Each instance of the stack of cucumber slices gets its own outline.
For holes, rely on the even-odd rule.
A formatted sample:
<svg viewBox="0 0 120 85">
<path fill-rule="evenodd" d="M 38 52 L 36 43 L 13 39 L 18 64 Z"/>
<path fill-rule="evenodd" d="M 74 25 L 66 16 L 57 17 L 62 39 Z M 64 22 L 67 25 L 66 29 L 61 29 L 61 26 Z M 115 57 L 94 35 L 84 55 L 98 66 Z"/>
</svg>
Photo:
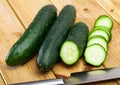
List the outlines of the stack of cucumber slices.
<svg viewBox="0 0 120 85">
<path fill-rule="evenodd" d="M 91 65 L 96 66 L 100 66 L 104 61 L 105 60 L 108 49 L 108 44 L 111 38 L 111 29 L 113 25 L 113 23 L 111 19 L 112 18 L 110 18 L 106 15 L 101 15 L 101 16 L 97 18 L 94 24 L 94 27 L 90 32 L 88 39 L 87 46 L 84 53 L 85 59 L 85 61 Z"/>
</svg>

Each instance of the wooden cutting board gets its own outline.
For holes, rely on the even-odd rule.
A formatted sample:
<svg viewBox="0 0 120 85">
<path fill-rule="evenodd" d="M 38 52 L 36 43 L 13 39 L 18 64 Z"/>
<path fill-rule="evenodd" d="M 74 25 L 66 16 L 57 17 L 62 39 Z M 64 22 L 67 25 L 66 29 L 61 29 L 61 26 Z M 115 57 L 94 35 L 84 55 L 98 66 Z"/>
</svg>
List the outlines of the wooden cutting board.
<svg viewBox="0 0 120 85">
<path fill-rule="evenodd" d="M 108 47 L 109 49 L 107 55 L 106 60 L 102 66 L 100 67 L 95 67 L 97 68 L 92 67 L 85 63 L 83 55 L 75 65 L 71 66 L 67 66 L 61 62 L 59 62 L 54 66 L 53 71 L 56 75 L 58 77 L 69 77 L 72 72 L 77 72 L 81 71 L 94 69 L 103 68 L 113 67 L 120 66 L 120 57 L 119 59 L 120 53 L 119 47 L 120 45 L 120 28 L 118 23 L 116 23 L 113 19 L 114 24 L 112 30 L 112 38 L 110 42 Z M 63 5 L 63 6 L 69 3 L 70 4 L 74 5 L 76 7 L 77 13 L 77 18 L 76 22 L 81 21 L 86 22 L 88 25 L 90 30 L 92 29 L 93 25 L 94 22 L 96 18 L 100 15 L 105 14 L 109 16 L 104 9 L 101 8 L 98 4 L 98 3 L 93 0 L 84 0 L 78 1 L 76 0 L 75 2 L 73 1 L 68 1 L 64 2 L 60 1 L 52 0 L 54 2 L 58 9 L 59 10 L 61 9 L 61 5 Z M 108 3 L 107 1 L 111 1 L 109 0 L 106 1 L 106 3 Z M 104 0 L 100 0 L 98 1 L 102 1 Z M 110 17 L 112 17 L 111 15 Z M 104 83 L 103 85 L 105 85 Z"/>
<path fill-rule="evenodd" d="M 120 42 L 120 27 L 119 22 L 120 24 L 119 17 L 119 12 L 120 6 L 119 8 L 120 1 L 116 0 L 96 0 L 98 1 L 92 0 L 0 0 L 0 10 L 1 8 L 0 15 L 0 68 L 1 72 L 4 76 L 7 83 L 7 84 L 21 82 L 28 81 L 41 80 L 54 78 L 59 77 L 65 78 L 70 76 L 70 73 L 75 72 L 87 70 L 102 68 L 115 67 L 120 66 L 120 57 L 119 59 L 120 53 L 120 48 L 119 50 Z M 112 31 L 112 37 L 108 47 L 109 47 L 109 49 L 107 55 L 106 60 L 102 66 L 98 67 L 92 67 L 85 63 L 83 55 L 76 64 L 72 66 L 68 66 L 64 64 L 60 61 L 49 71 L 44 73 L 38 70 L 36 66 L 36 56 L 27 63 L 21 66 L 13 67 L 11 67 L 7 66 L 4 60 L 5 60 L 5 56 L 6 56 L 10 48 L 15 42 L 22 34 L 31 22 L 38 11 L 38 10 L 46 4 L 51 4 L 55 5 L 59 13 L 60 11 L 65 5 L 70 4 L 74 5 L 76 9 L 77 12 L 76 21 L 77 22 L 81 21 L 84 22 L 89 26 L 89 30 L 91 30 L 94 22 L 97 17 L 103 14 L 105 14 L 109 16 L 113 19 L 114 24 L 111 33 Z M 96 83 L 90 84 L 93 85 L 116 85 L 120 84 L 120 81 L 118 80 L 113 80 L 115 81 L 111 81 Z M 3 83 L 2 79 L 0 79 L 0 84 Z M 110 11 L 107 10 L 112 10 L 112 14 Z"/>
</svg>

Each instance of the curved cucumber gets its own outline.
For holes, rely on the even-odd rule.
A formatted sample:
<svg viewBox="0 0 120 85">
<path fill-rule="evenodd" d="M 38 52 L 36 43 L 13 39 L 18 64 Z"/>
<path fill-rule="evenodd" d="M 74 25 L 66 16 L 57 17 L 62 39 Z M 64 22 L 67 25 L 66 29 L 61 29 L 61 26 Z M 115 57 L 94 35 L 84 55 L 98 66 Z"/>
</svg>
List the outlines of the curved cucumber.
<svg viewBox="0 0 120 85">
<path fill-rule="evenodd" d="M 68 35 L 70 29 L 73 25 L 75 20 L 76 12 L 75 8 L 71 5 L 68 5 L 64 7 L 57 18 L 53 25 L 51 29 L 46 36 L 45 40 L 43 42 L 39 51 L 39 53 L 37 59 L 37 66 L 40 70 L 44 71 L 48 70 L 54 66 L 54 65 L 58 59 L 59 55 L 59 51 L 61 46 L 65 40 Z"/>
<path fill-rule="evenodd" d="M 5 60 L 8 65 L 13 66 L 25 63 L 26 62 L 35 55 L 36 52 L 39 48 L 47 32 L 50 28 L 56 18 L 57 14 L 56 12 L 56 8 L 52 5 L 46 5 L 48 6 L 44 6 L 38 13 L 32 22 L 29 26 L 25 31 L 18 41 L 12 46 L 6 58 L 6 60 Z"/>
<path fill-rule="evenodd" d="M 72 65 L 72 64 L 76 63 L 80 56 L 82 55 L 86 45 L 89 31 L 87 25 L 84 23 L 80 22 L 76 24 L 75 24 L 71 30 L 66 40 L 62 46 L 60 52 L 60 56 L 63 62 L 68 65 Z"/>
</svg>

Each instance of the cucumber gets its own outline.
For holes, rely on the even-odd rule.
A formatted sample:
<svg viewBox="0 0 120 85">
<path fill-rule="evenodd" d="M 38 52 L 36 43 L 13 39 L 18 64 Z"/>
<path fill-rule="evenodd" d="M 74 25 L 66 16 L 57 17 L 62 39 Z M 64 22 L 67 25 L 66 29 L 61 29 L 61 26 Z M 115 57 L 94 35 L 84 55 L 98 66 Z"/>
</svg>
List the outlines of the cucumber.
<svg viewBox="0 0 120 85">
<path fill-rule="evenodd" d="M 103 46 L 106 52 L 108 48 L 107 46 L 107 42 L 103 36 L 97 35 L 92 37 L 88 40 L 87 45 L 88 46 L 89 46 L 93 44 L 99 44 Z"/>
<path fill-rule="evenodd" d="M 94 27 L 99 26 L 103 26 L 108 28 L 111 29 L 113 25 L 112 19 L 110 18 L 106 15 L 102 15 L 98 17 L 94 24 Z"/>
<path fill-rule="evenodd" d="M 106 32 L 109 36 L 111 39 L 111 30 L 109 28 L 102 26 L 97 26 L 93 28 L 92 31 L 99 29 L 97 30 L 102 30 Z"/>
<path fill-rule="evenodd" d="M 93 66 L 99 66 L 105 61 L 106 55 L 107 54 L 103 47 L 99 44 L 93 44 L 89 46 L 85 49 L 84 55 L 85 57 L 85 61 L 89 64 Z"/>
<path fill-rule="evenodd" d="M 54 66 L 58 59 L 59 55 L 60 48 L 63 43 L 68 35 L 69 31 L 73 25 L 75 20 L 76 12 L 75 8 L 71 5 L 66 5 L 61 11 L 53 25 L 51 29 L 46 36 L 45 40 L 43 42 L 39 51 L 36 64 L 37 64 L 38 69 L 40 69 L 42 71 L 47 71 Z"/>
<path fill-rule="evenodd" d="M 101 29 L 94 29 L 96 30 L 92 30 L 90 34 L 88 39 L 89 39 L 94 36 L 99 35 L 103 36 L 106 40 L 108 43 L 110 39 L 110 38 L 108 33 L 105 31 Z"/>
<path fill-rule="evenodd" d="M 90 64 L 94 66 L 100 66 L 104 61 L 105 60 L 108 49 L 108 44 L 111 38 L 111 31 L 113 24 L 112 19 L 110 18 L 106 15 L 102 15 L 100 16 L 96 19 L 96 20 L 94 24 L 94 27 L 91 31 L 88 38 L 87 47 L 85 50 L 84 57 L 85 55 L 85 61 Z"/>
<path fill-rule="evenodd" d="M 71 65 L 77 62 L 80 56 L 82 55 L 86 45 L 88 36 L 88 32 L 89 32 L 88 28 L 86 24 L 82 22 L 78 22 L 80 23 L 75 24 L 71 30 L 66 40 L 63 44 L 60 51 L 60 56 L 63 62 L 68 65 Z"/>
<path fill-rule="evenodd" d="M 55 20 L 57 15 L 56 8 L 52 5 L 47 5 L 45 6 L 39 11 L 34 19 L 29 26 L 25 31 L 21 37 L 16 42 L 11 48 L 7 56 L 5 62 L 6 60 L 7 65 L 12 66 L 18 65 L 22 64 L 26 62 L 33 57 L 38 50 L 47 32 L 50 28 Z"/>
</svg>

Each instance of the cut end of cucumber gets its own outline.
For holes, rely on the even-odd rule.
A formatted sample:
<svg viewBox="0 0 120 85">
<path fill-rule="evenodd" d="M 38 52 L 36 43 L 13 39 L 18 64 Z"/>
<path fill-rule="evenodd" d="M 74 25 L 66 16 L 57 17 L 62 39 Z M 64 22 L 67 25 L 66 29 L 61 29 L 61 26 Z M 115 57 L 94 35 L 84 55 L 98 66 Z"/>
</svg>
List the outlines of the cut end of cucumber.
<svg viewBox="0 0 120 85">
<path fill-rule="evenodd" d="M 85 61 L 91 65 L 96 66 L 100 66 L 104 61 L 106 57 L 106 53 L 103 47 L 99 44 L 95 44 L 88 46 L 85 51 L 84 55 L 85 57 Z"/>
<path fill-rule="evenodd" d="M 63 62 L 68 65 L 72 65 L 73 64 L 78 60 L 79 56 L 79 50 L 77 46 L 74 42 L 69 41 L 65 41 L 67 42 L 63 42 L 65 43 L 63 44 L 60 52 L 60 56 Z"/>
<path fill-rule="evenodd" d="M 109 28 L 110 30 L 112 28 L 113 24 L 112 19 L 111 21 L 111 17 L 110 19 L 107 15 L 101 15 L 101 16 L 96 19 L 98 20 L 96 20 L 94 25 L 95 27 L 98 26 L 104 26 Z"/>
</svg>

